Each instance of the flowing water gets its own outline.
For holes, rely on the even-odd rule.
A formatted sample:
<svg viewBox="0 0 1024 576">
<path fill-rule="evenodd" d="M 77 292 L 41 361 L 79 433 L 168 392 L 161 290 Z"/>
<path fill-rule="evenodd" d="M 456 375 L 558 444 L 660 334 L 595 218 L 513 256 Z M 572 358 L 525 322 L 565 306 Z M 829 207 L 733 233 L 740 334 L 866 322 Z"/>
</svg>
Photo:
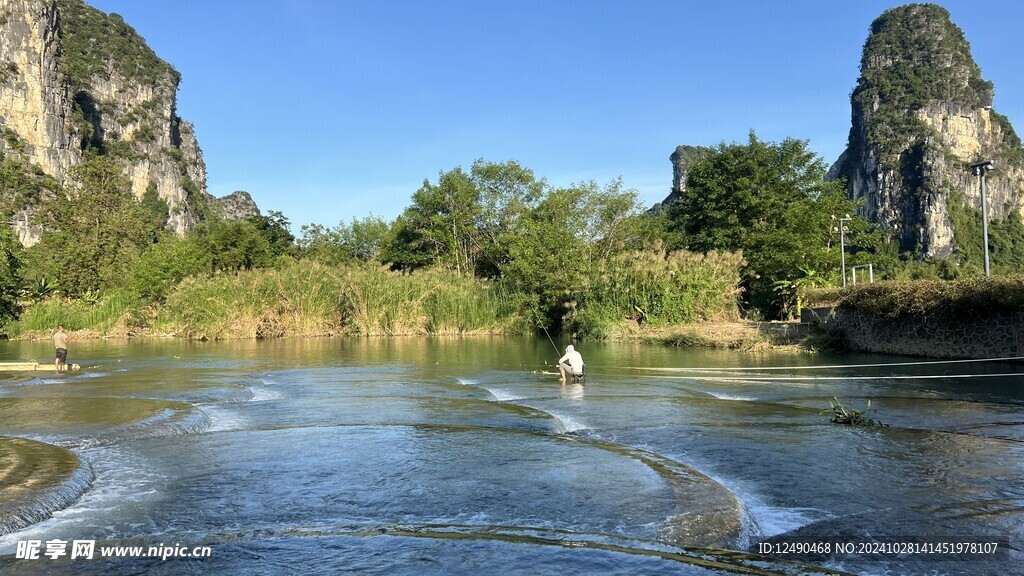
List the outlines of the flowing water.
<svg viewBox="0 0 1024 576">
<path fill-rule="evenodd" d="M 1023 372 L 1021 365 L 1001 362 L 876 366 L 908 359 L 876 356 L 801 356 L 682 350 L 640 345 L 582 343 L 588 366 L 587 384 L 561 386 L 550 373 L 555 354 L 548 340 L 523 338 L 393 338 L 211 343 L 170 341 L 73 343 L 71 355 L 84 369 L 75 374 L 0 373 L 0 572 L 7 574 L 336 574 L 717 574 L 721 573 L 1020 574 L 1024 529 L 1024 377 L 997 374 Z M 95 540 L 99 546 L 210 546 L 209 558 L 15 559 L 18 542 Z M 918 554 L 865 555 L 819 549 L 799 556 L 765 548 L 765 544 L 905 542 L 909 540 L 999 542 L 997 555 L 940 557 Z M 825 423 L 819 412 L 834 395 L 862 409 L 867 398 L 888 427 L 854 428 Z M 53 350 L 42 343 L 0 343 L 0 360 L 49 359 Z"/>
</svg>

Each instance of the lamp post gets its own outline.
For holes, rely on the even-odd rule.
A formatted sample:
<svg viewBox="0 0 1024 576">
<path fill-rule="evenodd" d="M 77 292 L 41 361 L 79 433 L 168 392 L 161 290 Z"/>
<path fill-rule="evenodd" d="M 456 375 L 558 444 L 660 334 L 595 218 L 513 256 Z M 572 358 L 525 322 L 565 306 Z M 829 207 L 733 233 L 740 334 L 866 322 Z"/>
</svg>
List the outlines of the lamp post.
<svg viewBox="0 0 1024 576">
<path fill-rule="evenodd" d="M 971 165 L 974 174 L 979 176 L 983 224 L 984 262 L 985 277 L 990 276 L 990 264 L 989 253 L 988 230 L 987 206 L 986 191 L 986 176 L 987 172 L 994 169 L 995 165 L 993 161 L 989 160 L 976 163 Z"/>
<path fill-rule="evenodd" d="M 844 225 L 844 222 L 852 220 L 851 214 L 846 214 L 845 217 L 837 218 L 833 213 L 832 218 L 834 220 L 838 220 L 839 225 L 838 228 L 833 227 L 833 231 L 838 231 L 840 235 L 841 253 L 842 282 L 842 286 L 845 288 L 847 284 L 845 261 Z"/>
</svg>

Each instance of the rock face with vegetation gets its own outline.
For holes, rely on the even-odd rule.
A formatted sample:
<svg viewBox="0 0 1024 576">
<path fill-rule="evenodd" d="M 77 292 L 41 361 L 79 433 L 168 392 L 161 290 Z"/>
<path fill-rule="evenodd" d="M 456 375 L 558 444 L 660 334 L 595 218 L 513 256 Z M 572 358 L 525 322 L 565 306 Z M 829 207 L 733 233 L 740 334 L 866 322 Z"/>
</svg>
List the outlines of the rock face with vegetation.
<svg viewBox="0 0 1024 576">
<path fill-rule="evenodd" d="M 167 227 L 180 235 L 203 219 L 211 200 L 206 191 L 205 165 L 192 126 L 176 114 L 176 96 L 180 75 L 171 65 L 160 59 L 119 15 L 102 13 L 79 0 L 0 0 L 0 130 L 4 135 L 0 148 L 6 171 L 20 169 L 20 179 L 49 176 L 60 186 L 42 189 L 41 195 L 54 194 L 52 188 L 67 187 L 73 167 L 80 164 L 87 149 L 119 159 L 136 198 L 167 203 Z M 40 193 L 18 195 L 4 189 L 0 204 L 24 245 L 37 243 L 42 231 L 31 223 Z"/>
<path fill-rule="evenodd" d="M 249 218 L 261 216 L 261 212 L 249 193 L 245 191 L 239 190 L 214 200 L 214 204 L 223 218 L 229 220 L 243 220 Z"/>
<path fill-rule="evenodd" d="M 660 203 L 654 205 L 651 209 L 657 213 L 685 195 L 687 183 L 687 176 L 689 169 L 709 152 L 711 148 L 701 146 L 679 145 L 669 158 L 673 171 L 672 186 L 670 194 Z"/>
<path fill-rule="evenodd" d="M 847 148 L 830 172 L 831 177 L 846 177 L 849 198 L 864 199 L 861 214 L 878 224 L 901 251 L 925 257 L 946 257 L 957 253 L 966 242 L 967 232 L 957 225 L 958 213 L 982 209 L 979 184 L 968 165 L 983 160 L 994 160 L 997 168 L 987 176 L 989 213 L 992 220 L 1005 220 L 1024 211 L 1024 150 L 1008 119 L 992 110 L 993 84 L 983 79 L 962 31 L 950 21 L 949 12 L 934 4 L 915 4 L 889 9 L 873 22 L 861 59 L 861 75 L 852 96 L 852 125 Z"/>
</svg>

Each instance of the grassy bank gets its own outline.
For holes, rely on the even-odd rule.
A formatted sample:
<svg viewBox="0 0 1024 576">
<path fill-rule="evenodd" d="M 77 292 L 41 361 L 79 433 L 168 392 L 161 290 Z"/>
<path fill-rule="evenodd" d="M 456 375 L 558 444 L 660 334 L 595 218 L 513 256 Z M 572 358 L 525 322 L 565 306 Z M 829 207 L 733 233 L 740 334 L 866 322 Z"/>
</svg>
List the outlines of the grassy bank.
<svg viewBox="0 0 1024 576">
<path fill-rule="evenodd" d="M 735 320 L 731 321 L 702 322 L 689 325 L 642 329 L 622 332 L 616 339 L 627 341 L 637 341 L 645 343 L 677 347 L 727 349 L 749 352 L 780 351 L 799 353 L 812 352 L 817 348 L 813 343 L 813 336 L 809 336 L 795 329 L 795 323 L 770 323 Z"/>
<path fill-rule="evenodd" d="M 252 338 L 335 335 L 496 334 L 524 334 L 530 331 L 513 296 L 494 284 L 438 270 L 404 274 L 377 267 L 358 265 L 331 267 L 311 261 L 303 261 L 276 268 L 188 278 L 176 286 L 163 302 L 150 302 L 127 291 L 116 291 L 95 301 L 52 298 L 28 307 L 19 319 L 4 327 L 11 338 L 31 338 L 49 334 L 58 323 L 71 330 L 105 336 L 162 335 L 199 339 Z"/>
<path fill-rule="evenodd" d="M 123 291 L 115 291 L 100 298 L 71 300 L 55 296 L 27 306 L 25 311 L 16 321 L 12 321 L 3 326 L 3 332 L 12 339 L 37 337 L 50 334 L 59 325 L 63 325 L 71 332 L 97 336 L 106 335 L 128 336 L 149 326 L 146 320 L 147 304 L 131 292 Z"/>
<path fill-rule="evenodd" d="M 735 320 L 739 318 L 737 285 L 744 262 L 741 252 L 722 252 L 696 253 L 683 250 L 673 251 L 651 250 L 626 252 L 604 261 L 580 291 L 567 316 L 574 331 L 587 338 L 616 339 L 635 331 L 633 326 L 654 329 L 714 320 Z"/>
<path fill-rule="evenodd" d="M 313 262 L 301 262 L 284 268 L 253 271 L 186 280 L 171 294 L 155 319 L 154 328 L 161 332 L 191 338 L 248 338 L 342 334 L 359 335 L 478 334 L 514 334 L 528 332 L 528 327 L 517 312 L 515 300 L 493 284 L 437 270 L 404 274 L 370 266 L 329 267 Z"/>
<path fill-rule="evenodd" d="M 10 338 L 46 338 L 59 323 L 84 336 L 131 337 L 141 335 L 208 339 L 296 337 L 333 335 L 528 334 L 540 329 L 536 301 L 526 292 L 509 289 L 510 283 L 494 282 L 437 268 L 417 270 L 413 273 L 393 271 L 381 266 L 361 263 L 329 265 L 314 260 L 284 261 L 271 268 L 190 276 L 155 294 L 125 287 L 73 301 L 56 295 L 36 303 L 25 303 L 19 318 L 2 327 Z M 563 331 L 588 339 L 640 339 L 638 335 L 693 323 L 738 319 L 736 286 L 743 257 L 737 253 L 625 252 L 580 275 L 561 296 Z"/>
<path fill-rule="evenodd" d="M 884 282 L 860 285 L 844 290 L 837 303 L 842 307 L 885 318 L 897 318 L 903 316 L 923 316 L 948 319 L 969 318 L 997 313 L 1020 311 L 1024 310 L 1024 275 L 997 277 L 976 277 L 950 281 L 932 280 L 921 280 L 909 282 Z"/>
</svg>

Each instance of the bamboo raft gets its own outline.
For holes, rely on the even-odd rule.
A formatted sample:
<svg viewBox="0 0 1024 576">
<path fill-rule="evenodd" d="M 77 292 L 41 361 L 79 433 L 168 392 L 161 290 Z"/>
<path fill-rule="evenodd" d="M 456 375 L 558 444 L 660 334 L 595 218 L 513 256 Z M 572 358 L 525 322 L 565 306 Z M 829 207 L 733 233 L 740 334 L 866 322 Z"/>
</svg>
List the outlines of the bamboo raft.
<svg viewBox="0 0 1024 576">
<path fill-rule="evenodd" d="M 53 363 L 45 364 L 32 361 L 18 361 L 16 362 L 0 362 L 0 371 L 46 371 L 55 372 L 56 370 Z M 80 369 L 79 364 L 67 364 L 67 370 L 71 371 Z"/>
</svg>

